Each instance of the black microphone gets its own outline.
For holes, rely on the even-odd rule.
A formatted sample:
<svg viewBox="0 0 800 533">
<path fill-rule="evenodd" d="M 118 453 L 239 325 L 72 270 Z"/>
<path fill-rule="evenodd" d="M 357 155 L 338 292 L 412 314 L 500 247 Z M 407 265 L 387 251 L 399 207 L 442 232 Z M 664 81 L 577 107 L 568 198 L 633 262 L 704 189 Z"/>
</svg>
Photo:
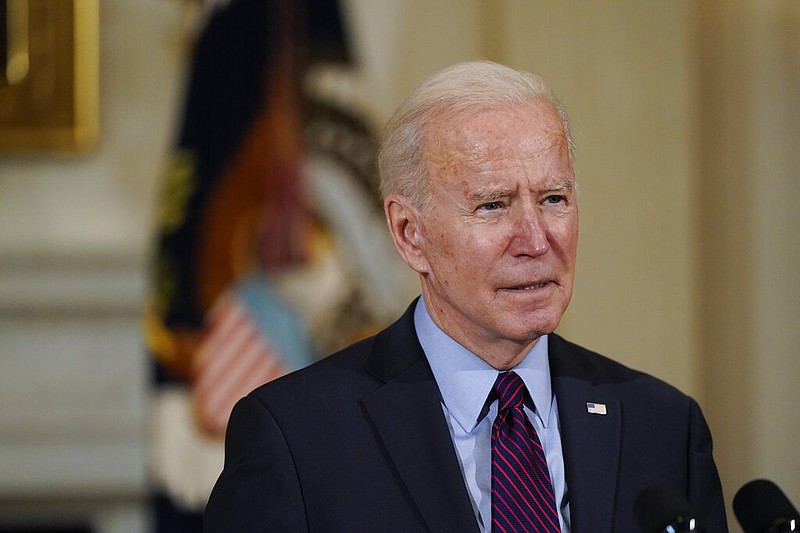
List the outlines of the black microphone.
<svg viewBox="0 0 800 533">
<path fill-rule="evenodd" d="M 738 491 L 733 500 L 733 507 L 736 516 L 745 533 L 779 533 L 800 531 L 800 516 L 783 492 L 771 481 L 764 479 L 757 479 L 746 484 Z"/>
<path fill-rule="evenodd" d="M 667 484 L 660 484 L 648 487 L 641 492 L 634 503 L 634 515 L 643 533 L 667 533 L 706 532 L 684 495 L 671 485 Z"/>
</svg>

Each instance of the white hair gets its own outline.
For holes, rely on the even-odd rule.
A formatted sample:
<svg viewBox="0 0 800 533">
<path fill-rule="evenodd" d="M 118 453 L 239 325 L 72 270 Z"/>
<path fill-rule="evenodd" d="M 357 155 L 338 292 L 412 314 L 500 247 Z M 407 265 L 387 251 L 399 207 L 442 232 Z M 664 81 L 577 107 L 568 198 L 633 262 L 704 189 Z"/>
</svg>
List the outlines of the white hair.
<svg viewBox="0 0 800 533">
<path fill-rule="evenodd" d="M 433 119 L 445 112 L 455 118 L 467 113 L 494 107 L 539 101 L 544 101 L 553 105 L 560 116 L 568 141 L 570 158 L 573 157 L 574 146 L 568 120 L 563 107 L 540 76 L 486 60 L 478 60 L 455 64 L 437 72 L 423 81 L 398 108 L 385 127 L 378 159 L 382 196 L 395 193 L 409 197 L 418 208 L 427 207 L 430 198 L 424 154 L 426 130 Z"/>
</svg>

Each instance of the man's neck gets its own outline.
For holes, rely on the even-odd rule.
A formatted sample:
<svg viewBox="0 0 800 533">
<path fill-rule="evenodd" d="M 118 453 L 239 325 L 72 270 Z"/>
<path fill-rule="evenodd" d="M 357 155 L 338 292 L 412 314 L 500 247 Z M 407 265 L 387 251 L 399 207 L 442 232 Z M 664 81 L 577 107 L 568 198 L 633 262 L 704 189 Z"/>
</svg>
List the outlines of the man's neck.
<svg viewBox="0 0 800 533">
<path fill-rule="evenodd" d="M 423 302 L 430 317 L 437 326 L 451 338 L 475 354 L 491 366 L 500 371 L 510 370 L 520 363 L 537 343 L 541 335 L 520 341 L 514 339 L 498 337 L 490 339 L 482 337 L 479 333 L 469 334 L 474 328 L 461 327 L 446 318 L 442 313 L 438 313 L 434 306 L 430 305 L 423 289 Z"/>
</svg>

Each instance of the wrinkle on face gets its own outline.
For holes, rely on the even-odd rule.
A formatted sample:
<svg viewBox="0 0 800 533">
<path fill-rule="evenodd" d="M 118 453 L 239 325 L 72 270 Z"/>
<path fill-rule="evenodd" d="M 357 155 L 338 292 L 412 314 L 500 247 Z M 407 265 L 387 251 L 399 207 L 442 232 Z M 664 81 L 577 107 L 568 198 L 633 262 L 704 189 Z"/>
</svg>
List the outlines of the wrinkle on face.
<svg viewBox="0 0 800 533">
<path fill-rule="evenodd" d="M 504 108 L 490 109 L 456 119 L 442 115 L 427 136 L 425 153 L 432 197 L 431 205 L 420 218 L 420 242 L 429 268 L 421 274 L 424 294 L 435 322 L 453 338 L 492 364 L 506 365 L 540 336 L 555 329 L 570 299 L 577 241 L 577 219 L 576 186 L 566 135 L 558 113 L 551 105 L 543 102 L 533 102 Z M 551 205 L 546 198 L 556 196 L 558 201 Z"/>
<path fill-rule="evenodd" d="M 478 174 L 491 174 L 534 164 L 539 157 L 548 155 L 555 151 L 562 163 L 571 165 L 567 137 L 560 119 L 554 121 L 543 112 L 536 112 L 535 116 L 547 124 L 543 135 L 523 138 L 518 145 L 510 145 L 508 140 L 513 137 L 513 124 L 482 123 L 476 127 L 465 128 L 465 122 L 469 117 L 450 117 L 446 114 L 441 114 L 436 124 L 427 135 L 424 160 L 431 176 L 436 175 L 443 177 L 461 178 L 463 188 L 469 188 L 472 175 Z M 528 159 L 520 160 L 518 153 L 525 153 Z M 439 180 L 434 180 L 433 187 Z"/>
</svg>

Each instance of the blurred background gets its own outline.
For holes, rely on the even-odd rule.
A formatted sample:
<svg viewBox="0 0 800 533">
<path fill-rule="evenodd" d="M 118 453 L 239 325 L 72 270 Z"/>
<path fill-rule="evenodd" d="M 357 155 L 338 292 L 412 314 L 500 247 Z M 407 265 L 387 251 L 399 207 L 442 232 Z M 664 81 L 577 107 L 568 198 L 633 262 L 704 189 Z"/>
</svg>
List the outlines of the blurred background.
<svg viewBox="0 0 800 533">
<path fill-rule="evenodd" d="M 739 486 L 756 477 L 773 479 L 796 505 L 800 502 L 800 416 L 796 407 L 800 361 L 800 149 L 800 3 L 792 0 L 728 1 L 365 0 L 268 2 L 238 13 L 227 0 L 7 0 L 0 2 L 4 75 L 0 81 L 0 531 L 101 532 L 197 531 L 197 519 L 222 461 L 220 433 L 230 405 L 252 382 L 219 369 L 244 368 L 256 383 L 282 374 L 392 321 L 416 293 L 416 283 L 388 246 L 374 187 L 373 144 L 393 108 L 424 76 L 455 61 L 488 58 L 543 75 L 566 105 L 575 134 L 582 221 L 575 295 L 559 331 L 572 340 L 669 381 L 699 400 L 713 432 L 716 458 L 729 504 Z M 219 346 L 234 346 L 246 338 L 243 348 L 216 360 Z M 731 531 L 741 531 L 730 513 Z"/>
</svg>

